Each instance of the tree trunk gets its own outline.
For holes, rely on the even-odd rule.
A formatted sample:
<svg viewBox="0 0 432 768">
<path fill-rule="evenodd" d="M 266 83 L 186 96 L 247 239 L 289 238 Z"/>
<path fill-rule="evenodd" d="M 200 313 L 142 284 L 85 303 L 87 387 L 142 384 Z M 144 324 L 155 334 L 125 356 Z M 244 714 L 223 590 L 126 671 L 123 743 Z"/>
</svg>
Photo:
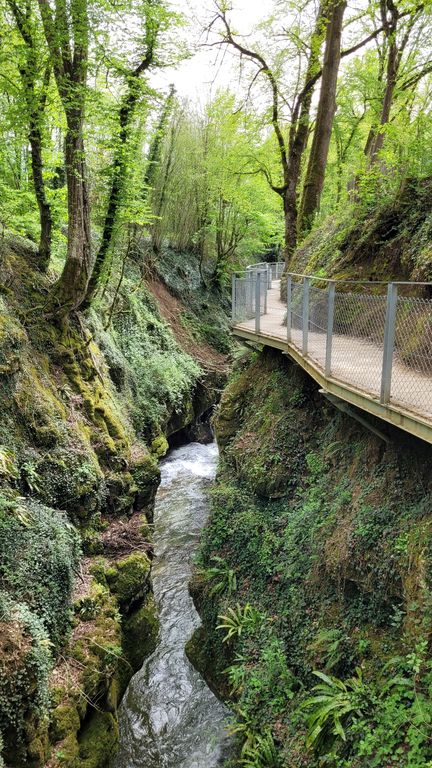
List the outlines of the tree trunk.
<svg viewBox="0 0 432 768">
<path fill-rule="evenodd" d="M 52 231 L 53 222 L 51 208 L 46 196 L 45 182 L 43 176 L 42 145 L 42 138 L 39 126 L 33 115 L 30 123 L 29 140 L 31 151 L 31 162 L 34 187 L 40 215 L 40 229 L 41 227 L 39 246 L 40 266 L 45 272 L 48 267 L 51 253 Z"/>
<path fill-rule="evenodd" d="M 101 244 L 97 253 L 92 273 L 88 285 L 83 303 L 83 308 L 89 307 L 97 292 L 113 237 L 116 220 L 124 189 L 128 168 L 128 144 L 130 137 L 136 108 L 140 94 L 140 76 L 149 68 L 153 61 L 154 49 L 158 33 L 158 25 L 154 26 L 150 16 L 146 23 L 146 52 L 140 64 L 132 71 L 127 74 L 127 91 L 122 99 L 119 114 L 119 145 L 114 155 L 112 182 L 104 224 Z M 169 99 L 173 99 L 174 93 L 172 88 Z"/>
<path fill-rule="evenodd" d="M 297 245 L 298 229 L 298 189 L 300 180 L 302 159 L 307 145 L 309 130 L 310 112 L 314 89 L 314 87 L 307 87 L 314 79 L 316 72 L 319 68 L 320 51 L 323 33 L 324 8 L 322 4 L 318 11 L 314 30 L 311 37 L 310 52 L 305 76 L 304 85 L 307 89 L 299 105 L 299 112 L 293 121 L 290 129 L 288 151 L 288 161 L 284 176 L 285 185 L 282 195 L 285 223 L 285 234 L 284 257 L 287 268 Z"/>
<path fill-rule="evenodd" d="M 55 287 L 53 295 L 53 303 L 56 314 L 65 315 L 80 306 L 85 296 L 91 272 L 91 246 L 90 213 L 86 174 L 85 155 L 83 137 L 83 120 L 79 109 L 75 115 L 69 117 L 65 146 L 65 157 L 68 199 L 68 236 L 67 255 L 65 265 L 61 275 Z"/>
<path fill-rule="evenodd" d="M 289 266 L 291 260 L 297 245 L 297 222 L 298 218 L 297 197 L 297 183 L 293 180 L 285 192 L 283 198 L 284 217 L 285 227 L 284 259 L 287 267 Z"/>
<path fill-rule="evenodd" d="M 46 195 L 46 189 L 43 174 L 43 158 L 42 154 L 43 140 L 41 125 L 46 102 L 46 96 L 49 85 L 51 70 L 50 64 L 46 68 L 40 93 L 37 92 L 38 55 L 36 45 L 31 3 L 27 3 L 23 9 L 13 0 L 8 0 L 8 4 L 20 34 L 25 45 L 25 62 L 19 68 L 27 114 L 28 124 L 28 136 L 31 152 L 31 160 L 33 183 L 40 216 L 40 237 L 39 246 L 40 266 L 43 271 L 47 270 L 50 261 L 53 222 L 51 208 Z"/>
<path fill-rule="evenodd" d="M 389 122 L 396 84 L 399 66 L 400 63 L 398 53 L 398 46 L 394 37 L 390 43 L 387 65 L 386 85 L 384 92 L 379 126 L 373 133 L 366 149 L 369 160 L 371 165 L 375 163 L 382 148 L 384 143 L 384 134 L 383 129 Z"/>
<path fill-rule="evenodd" d="M 333 123 L 336 110 L 336 92 L 341 53 L 342 21 L 347 3 L 343 0 L 335 4 L 327 24 L 325 49 L 320 94 L 315 127 L 304 187 L 300 213 L 299 231 L 304 234 L 310 230 L 314 215 L 318 210 L 324 182 Z"/>
</svg>

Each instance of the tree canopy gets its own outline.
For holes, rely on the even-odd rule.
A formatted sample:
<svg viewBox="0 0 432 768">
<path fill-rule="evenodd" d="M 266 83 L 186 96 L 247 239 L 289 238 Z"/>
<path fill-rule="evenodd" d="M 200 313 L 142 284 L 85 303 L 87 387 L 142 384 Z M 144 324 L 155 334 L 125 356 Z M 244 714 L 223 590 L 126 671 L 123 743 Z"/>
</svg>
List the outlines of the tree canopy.
<svg viewBox="0 0 432 768">
<path fill-rule="evenodd" d="M 172 89 L 155 87 L 155 71 L 174 67 L 187 55 L 187 25 L 198 24 L 172 10 L 168 0 L 122 0 L 108 5 L 94 0 L 3 0 L 1 21 L 0 134 L 0 218 L 2 229 L 23 234 L 38 243 L 40 269 L 53 272 L 53 288 L 43 310 L 59 317 L 94 303 L 105 281 L 120 268 L 125 249 L 156 255 L 165 244 L 195 253 L 200 270 L 215 285 L 222 286 L 231 270 L 257 257 L 283 249 L 288 264 L 298 243 L 327 216 L 394 194 L 405 178 L 421 178 L 430 174 L 432 20 L 430 3 L 405 0 L 363 0 L 351 8 L 342 0 L 273 3 L 272 13 L 251 31 L 235 28 L 230 4 L 216 0 L 201 33 L 201 45 L 209 54 L 229 52 L 239 72 L 231 87 L 220 87 L 199 106 Z"/>
</svg>

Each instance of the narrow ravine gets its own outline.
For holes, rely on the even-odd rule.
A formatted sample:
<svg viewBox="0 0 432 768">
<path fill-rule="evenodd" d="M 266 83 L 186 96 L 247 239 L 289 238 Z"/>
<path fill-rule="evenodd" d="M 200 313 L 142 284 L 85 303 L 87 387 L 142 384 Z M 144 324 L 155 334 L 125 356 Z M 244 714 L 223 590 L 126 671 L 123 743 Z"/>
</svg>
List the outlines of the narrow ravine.
<svg viewBox="0 0 432 768">
<path fill-rule="evenodd" d="M 191 573 L 191 560 L 198 543 L 200 532 L 207 518 L 208 510 L 205 488 L 215 475 L 218 451 L 215 443 L 207 446 L 193 443 L 173 451 L 161 465 L 162 478 L 155 505 L 155 532 L 156 554 L 153 571 L 154 592 L 159 606 L 161 627 L 160 642 L 156 650 L 132 680 L 121 705 L 119 721 L 120 731 L 120 746 L 115 768 L 214 768 L 221 764 L 228 750 L 226 727 L 228 712 L 221 702 L 215 697 L 199 674 L 189 662 L 185 654 L 185 645 L 200 621 L 188 591 L 188 583 Z"/>
</svg>

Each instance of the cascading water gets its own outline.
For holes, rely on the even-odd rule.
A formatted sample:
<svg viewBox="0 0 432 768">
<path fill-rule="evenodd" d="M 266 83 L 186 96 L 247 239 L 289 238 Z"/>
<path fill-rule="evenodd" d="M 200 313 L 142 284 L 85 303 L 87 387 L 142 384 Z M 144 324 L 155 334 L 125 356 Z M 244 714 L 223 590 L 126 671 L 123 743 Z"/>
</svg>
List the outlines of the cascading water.
<svg viewBox="0 0 432 768">
<path fill-rule="evenodd" d="M 199 674 L 188 661 L 183 648 L 199 623 L 199 618 L 188 591 L 188 583 L 191 573 L 191 560 L 208 513 L 205 487 L 214 476 L 217 462 L 217 448 L 215 444 L 205 446 L 197 443 L 193 443 L 172 452 L 162 464 L 162 477 L 155 504 L 155 533 L 156 555 L 153 567 L 153 586 L 160 613 L 161 630 L 159 646 L 132 680 L 124 697 L 119 714 L 120 736 L 120 749 L 115 764 L 116 768 L 214 768 L 222 763 L 229 749 L 226 727 L 228 712 L 221 702 L 215 697 Z"/>
</svg>

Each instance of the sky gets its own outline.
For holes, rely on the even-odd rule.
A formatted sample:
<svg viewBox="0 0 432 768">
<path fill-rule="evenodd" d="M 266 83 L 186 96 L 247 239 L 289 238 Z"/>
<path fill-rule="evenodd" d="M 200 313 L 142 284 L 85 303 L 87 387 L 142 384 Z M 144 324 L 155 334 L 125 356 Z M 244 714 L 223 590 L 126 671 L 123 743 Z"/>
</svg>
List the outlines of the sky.
<svg viewBox="0 0 432 768">
<path fill-rule="evenodd" d="M 202 32 L 215 14 L 213 0 L 172 0 L 171 4 L 174 9 L 184 14 L 189 23 L 187 30 L 182 30 L 195 53 L 191 58 L 184 61 L 175 69 L 166 70 L 161 76 L 161 84 L 174 84 L 180 97 L 187 98 L 203 106 L 218 88 L 230 86 L 232 90 L 236 90 L 238 79 L 238 58 L 228 50 L 224 52 L 218 48 L 200 47 L 205 41 L 205 36 Z M 262 20 L 272 12 L 273 0 L 233 0 L 233 12 L 229 14 L 235 29 L 243 34 L 249 33 L 254 25 Z"/>
</svg>

